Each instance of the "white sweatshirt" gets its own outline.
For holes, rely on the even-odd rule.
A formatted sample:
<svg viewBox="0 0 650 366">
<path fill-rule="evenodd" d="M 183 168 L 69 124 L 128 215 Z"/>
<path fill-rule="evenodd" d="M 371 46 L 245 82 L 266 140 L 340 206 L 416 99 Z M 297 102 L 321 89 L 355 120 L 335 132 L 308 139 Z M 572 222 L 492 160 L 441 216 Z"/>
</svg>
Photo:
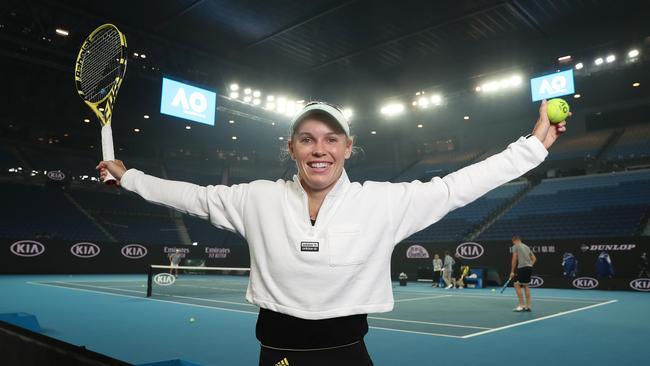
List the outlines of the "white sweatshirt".
<svg viewBox="0 0 650 366">
<path fill-rule="evenodd" d="M 171 207 L 188 214 L 206 219 L 219 228 L 239 233 L 246 239 L 250 247 L 251 271 L 246 297 L 249 302 L 270 310 L 306 319 L 321 319 L 367 313 L 392 311 L 394 305 L 390 272 L 391 255 L 395 244 L 438 221 L 450 211 L 470 203 L 490 190 L 522 175 L 542 162 L 548 153 L 538 139 L 522 137 L 503 152 L 441 178 L 437 177 L 427 182 L 396 183 L 382 182 L 351 183 L 345 171 L 323 202 L 314 227 L 310 221 L 307 196 L 297 177 L 290 181 L 255 181 L 230 187 L 220 185 L 203 187 L 188 183 L 160 179 L 130 168 L 121 179 L 121 186 L 138 194 L 149 201 Z"/>
</svg>

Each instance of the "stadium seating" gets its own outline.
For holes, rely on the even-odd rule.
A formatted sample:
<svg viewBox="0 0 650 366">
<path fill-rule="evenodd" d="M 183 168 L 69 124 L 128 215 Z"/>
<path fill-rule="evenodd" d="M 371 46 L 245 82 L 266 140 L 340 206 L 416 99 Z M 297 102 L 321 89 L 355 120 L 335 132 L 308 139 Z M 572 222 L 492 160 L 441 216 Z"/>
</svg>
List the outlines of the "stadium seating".
<svg viewBox="0 0 650 366">
<path fill-rule="evenodd" d="M 229 234 L 227 231 L 216 228 L 206 220 L 201 219 L 186 215 L 183 218 L 183 219 L 189 235 L 193 242 L 198 242 L 202 244 L 221 245 L 228 239 Z"/>
<path fill-rule="evenodd" d="M 113 235 L 116 240 L 140 243 L 167 244 L 175 244 L 179 242 L 178 230 L 170 217 L 168 208 L 147 202 L 135 194 L 119 190 L 113 193 L 74 190 L 70 190 L 70 195 L 88 212 L 94 216 L 103 227 Z"/>
<path fill-rule="evenodd" d="M 117 190 L 113 193 L 89 191 L 90 190 L 70 190 L 70 195 L 85 209 L 92 214 L 100 214 L 127 215 L 131 216 L 136 215 L 148 215 L 164 217 L 169 217 L 169 213 L 168 208 L 161 206 L 149 203 L 137 195 L 121 190 Z"/>
<path fill-rule="evenodd" d="M 98 220 L 102 225 L 106 229 L 120 242 L 140 243 L 161 244 L 180 244 L 180 239 L 178 233 L 178 229 L 174 223 L 170 218 L 151 216 L 132 216 L 108 214 L 103 214 L 98 217 Z"/>
<path fill-rule="evenodd" d="M 612 146 L 606 154 L 606 159 L 611 161 L 637 158 L 650 157 L 650 125 L 647 124 L 634 127 L 627 128 L 614 146 Z"/>
<path fill-rule="evenodd" d="M 69 240 L 110 240 L 103 231 L 65 196 L 64 191 L 118 241 L 167 244 L 178 244 L 180 240 L 178 229 L 167 208 L 148 203 L 136 195 L 122 190 L 107 190 L 99 184 L 75 181 L 67 189 L 42 187 L 45 176 L 31 178 L 24 174 L 15 176 L 18 183 L 1 183 L 3 201 L 11 208 L 2 213 L 0 236 L 11 238 L 25 238 L 40 235 Z M 479 235 L 479 240 L 508 239 L 514 232 L 529 238 L 607 237 L 638 235 L 650 214 L 650 170 L 543 180 L 494 223 Z M 246 160 L 221 161 L 181 156 L 175 156 L 164 160 L 125 158 L 129 166 L 160 177 L 166 172 L 169 179 L 188 181 L 202 185 L 222 183 L 222 174 L 227 174 L 229 185 L 260 179 L 278 179 L 293 166 L 291 162 L 279 163 L 262 163 Z M 503 185 L 467 206 L 451 212 L 439 222 L 408 238 L 407 242 L 462 240 L 486 223 L 530 186 L 526 181 Z M 481 155 L 475 151 L 440 153 L 424 158 L 399 174 L 399 167 L 390 164 L 353 161 L 346 168 L 352 181 L 408 181 L 446 174 L 474 161 Z M 21 155 L 37 170 L 59 169 L 78 175 L 96 175 L 91 155 L 32 145 L 17 147 Z M 577 161 L 600 152 L 612 135 L 611 129 L 559 141 L 549 156 L 549 161 Z M 650 126 L 629 127 L 605 153 L 605 158 L 620 161 L 650 153 Z M 205 220 L 184 216 L 183 221 L 193 242 L 224 244 L 241 240 L 225 231 L 217 229 Z M 1 147 L 0 152 L 0 167 L 5 169 L 20 166 L 20 159 L 11 148 Z"/>
<path fill-rule="evenodd" d="M 558 141 L 549 152 L 547 159 L 547 161 L 553 161 L 573 159 L 595 158 L 598 152 L 604 145 L 613 132 L 610 129 L 605 131 L 600 131 L 582 135 L 575 137 L 571 137 L 560 139 Z"/>
<path fill-rule="evenodd" d="M 95 168 L 97 161 L 93 160 L 90 155 L 73 154 L 66 151 L 62 151 L 29 147 L 22 147 L 21 150 L 32 165 L 33 169 L 40 171 L 60 170 L 66 173 L 70 173 L 74 176 L 88 175 L 89 176 L 98 176 Z"/>
<path fill-rule="evenodd" d="M 631 236 L 636 235 L 650 208 L 650 170 L 626 172 L 544 180 L 530 192 L 522 200 L 478 237 L 483 240 L 506 239 L 517 234 L 533 239 Z"/>
<path fill-rule="evenodd" d="M 461 240 L 479 225 L 487 220 L 489 217 L 502 208 L 516 196 L 530 185 L 526 182 L 516 182 L 503 185 L 495 189 L 484 196 L 466 206 L 451 212 L 440 221 L 406 239 L 406 242 L 440 241 Z"/>
<path fill-rule="evenodd" d="M 470 152 L 452 152 L 438 153 L 424 158 L 402 173 L 397 177 L 396 181 L 401 182 L 409 182 L 415 180 L 428 180 L 435 176 L 441 176 L 467 165 L 479 156 L 479 152 L 474 151 Z"/>
<path fill-rule="evenodd" d="M 372 165 L 368 166 L 356 166 L 346 169 L 350 181 L 362 183 L 366 181 L 389 181 L 393 177 L 398 174 L 398 170 L 394 166 L 390 165 Z"/>
<path fill-rule="evenodd" d="M 4 172 L 8 169 L 12 168 L 16 168 L 22 165 L 15 155 L 10 151 L 6 149 L 2 148 L 0 148 L 0 167 L 3 171 Z"/>
<path fill-rule="evenodd" d="M 49 188 L 40 186 L 8 183 L 1 183 L 0 188 L 0 199 L 3 203 L 4 208 L 1 212 L 0 231 L 0 236 L 7 238 L 20 239 L 32 239 L 42 235 L 54 239 L 102 241 L 108 239 L 103 233 L 91 220 L 81 212 L 66 198 L 61 190 L 57 188 Z"/>
<path fill-rule="evenodd" d="M 282 174 L 286 169 L 283 165 L 277 164 L 270 164 L 264 166 L 257 164 L 243 162 L 233 165 L 230 169 L 230 178 L 228 181 L 228 185 L 245 183 L 260 179 L 275 181 L 282 178 Z"/>
</svg>

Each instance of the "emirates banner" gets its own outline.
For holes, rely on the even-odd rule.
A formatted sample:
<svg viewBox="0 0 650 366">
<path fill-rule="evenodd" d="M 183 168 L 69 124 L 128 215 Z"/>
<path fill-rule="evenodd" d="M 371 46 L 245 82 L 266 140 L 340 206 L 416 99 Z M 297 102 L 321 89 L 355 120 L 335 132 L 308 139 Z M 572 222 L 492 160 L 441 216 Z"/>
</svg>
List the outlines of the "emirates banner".
<svg viewBox="0 0 650 366">
<path fill-rule="evenodd" d="M 150 264 L 169 265 L 169 255 L 178 249 L 183 255 L 182 265 L 203 265 L 213 267 L 249 267 L 249 254 L 247 245 L 200 245 L 196 246 L 178 245 L 164 245 L 133 243 L 115 243 L 80 241 L 79 242 L 44 239 L 0 239 L 0 274 L 49 274 L 146 273 Z"/>
</svg>

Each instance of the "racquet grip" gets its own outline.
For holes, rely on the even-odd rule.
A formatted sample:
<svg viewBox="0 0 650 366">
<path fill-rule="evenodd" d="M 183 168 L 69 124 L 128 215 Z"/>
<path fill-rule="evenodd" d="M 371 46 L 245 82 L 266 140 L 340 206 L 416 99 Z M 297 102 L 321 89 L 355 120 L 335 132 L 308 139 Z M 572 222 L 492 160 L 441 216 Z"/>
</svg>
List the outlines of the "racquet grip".
<svg viewBox="0 0 650 366">
<path fill-rule="evenodd" d="M 111 124 L 107 124 L 102 126 L 101 132 L 102 152 L 102 157 L 104 161 L 110 161 L 115 160 L 114 154 L 114 150 L 112 133 Z M 103 182 L 106 184 L 116 184 L 116 179 L 106 170 L 106 176 Z"/>
</svg>

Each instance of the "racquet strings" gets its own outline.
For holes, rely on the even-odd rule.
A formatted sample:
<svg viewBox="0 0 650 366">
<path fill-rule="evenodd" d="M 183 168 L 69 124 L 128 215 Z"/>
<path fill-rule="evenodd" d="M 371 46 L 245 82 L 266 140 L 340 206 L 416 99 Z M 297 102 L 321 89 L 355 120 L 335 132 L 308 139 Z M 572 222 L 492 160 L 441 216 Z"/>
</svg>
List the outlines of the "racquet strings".
<svg viewBox="0 0 650 366">
<path fill-rule="evenodd" d="M 113 27 L 107 27 L 99 32 L 90 43 L 85 53 L 81 67 L 80 78 L 81 90 L 84 94 L 85 99 L 92 103 L 96 103 L 103 99 L 111 90 L 116 82 L 122 75 L 124 68 L 120 61 L 123 57 L 122 53 L 123 49 L 121 43 L 119 31 Z"/>
</svg>

